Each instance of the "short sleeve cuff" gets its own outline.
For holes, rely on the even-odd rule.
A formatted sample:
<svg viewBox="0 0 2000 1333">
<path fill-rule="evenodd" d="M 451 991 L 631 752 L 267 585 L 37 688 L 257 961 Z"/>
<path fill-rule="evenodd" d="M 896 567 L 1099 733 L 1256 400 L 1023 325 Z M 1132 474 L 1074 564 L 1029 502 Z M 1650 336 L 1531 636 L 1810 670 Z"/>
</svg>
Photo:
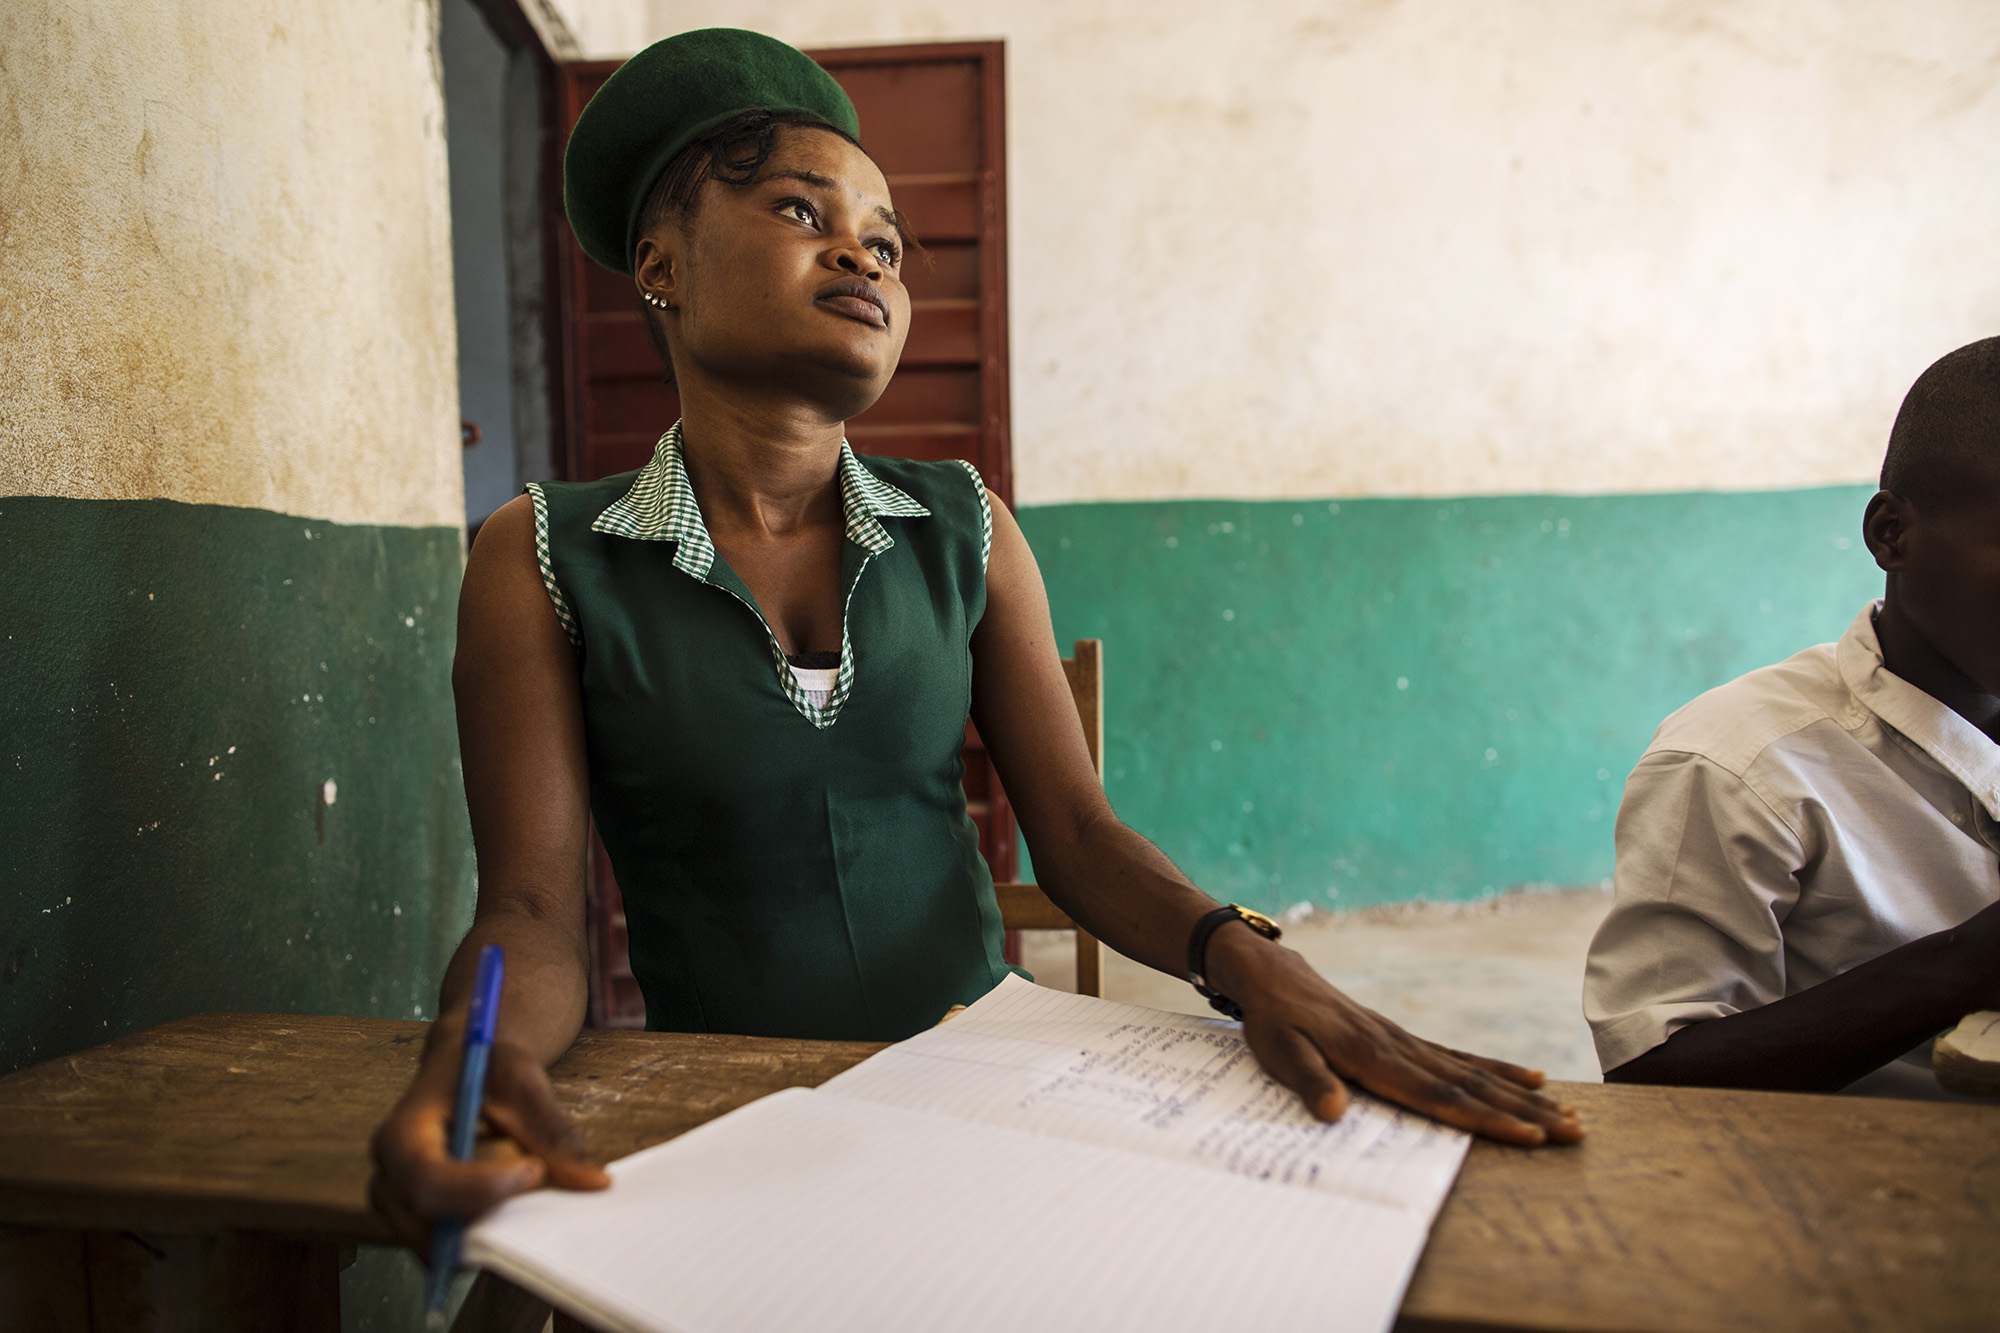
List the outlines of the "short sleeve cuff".
<svg viewBox="0 0 2000 1333">
<path fill-rule="evenodd" d="M 535 483 L 528 483 L 524 488 L 530 496 L 533 508 L 536 557 L 543 584 L 561 626 L 575 649 L 581 650 L 582 642 L 571 606 L 555 576 L 550 555 L 547 502 L 541 486 Z"/>
<path fill-rule="evenodd" d="M 1593 1037 L 1602 1070 L 1610 1072 L 1662 1044 L 1676 1032 L 1695 1023 L 1728 1016 L 1740 1012 L 1736 1007 L 1720 1001 L 1701 1001 L 1659 1004 L 1608 1019 L 1592 1021 Z"/>
<path fill-rule="evenodd" d="M 993 527 L 991 504 L 984 479 L 976 465 L 966 459 L 955 460 L 968 471 L 978 501 L 981 518 L 981 536 L 982 570 L 986 569 L 990 562 Z"/>
</svg>

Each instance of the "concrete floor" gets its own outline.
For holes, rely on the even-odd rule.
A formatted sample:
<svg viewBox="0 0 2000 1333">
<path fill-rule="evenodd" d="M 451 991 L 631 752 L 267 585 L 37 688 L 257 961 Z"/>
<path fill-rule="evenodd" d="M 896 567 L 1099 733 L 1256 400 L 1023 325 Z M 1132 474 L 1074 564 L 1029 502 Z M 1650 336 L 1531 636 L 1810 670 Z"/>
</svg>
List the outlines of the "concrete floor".
<svg viewBox="0 0 2000 1333">
<path fill-rule="evenodd" d="M 1601 1077 L 1580 1003 L 1586 946 L 1610 904 L 1609 892 L 1596 889 L 1520 890 L 1472 904 L 1407 904 L 1341 913 L 1317 913 L 1285 926 L 1285 940 L 1346 994 L 1432 1041 L 1541 1069 L 1552 1078 L 1596 1082 Z M 1192 1013 L 1211 1013 L 1188 985 L 1107 951 L 1104 995 L 1112 1000 Z M 1074 985 L 1073 937 L 1065 932 L 1024 932 L 1024 965 L 1044 984 L 1067 990 Z"/>
</svg>

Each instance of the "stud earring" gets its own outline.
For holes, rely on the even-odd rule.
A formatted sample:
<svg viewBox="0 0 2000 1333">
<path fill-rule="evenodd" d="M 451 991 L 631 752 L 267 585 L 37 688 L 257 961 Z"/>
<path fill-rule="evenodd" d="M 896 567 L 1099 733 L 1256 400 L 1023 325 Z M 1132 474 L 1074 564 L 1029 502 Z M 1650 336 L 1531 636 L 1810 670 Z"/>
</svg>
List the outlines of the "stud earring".
<svg viewBox="0 0 2000 1333">
<path fill-rule="evenodd" d="M 658 309 L 666 310 L 671 308 L 665 300 L 655 292 L 645 291 L 641 295 L 644 302 Z"/>
</svg>

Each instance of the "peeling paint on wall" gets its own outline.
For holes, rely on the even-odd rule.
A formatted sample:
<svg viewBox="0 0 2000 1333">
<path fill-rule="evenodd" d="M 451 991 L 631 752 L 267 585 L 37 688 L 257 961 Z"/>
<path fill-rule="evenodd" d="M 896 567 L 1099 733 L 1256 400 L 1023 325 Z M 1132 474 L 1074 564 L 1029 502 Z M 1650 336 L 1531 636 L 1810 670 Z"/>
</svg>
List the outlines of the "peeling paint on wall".
<svg viewBox="0 0 2000 1333">
<path fill-rule="evenodd" d="M 462 543 L 447 183 L 432 3 L 383 0 L 317 5 L 21 2 L 0 6 L 0 569 L 0 1040 L 0 1070 L 198 1011 L 226 1009 L 416 1016 L 431 1013 L 444 963 L 470 918 L 473 867 L 447 680 Z"/>
<path fill-rule="evenodd" d="M 210 1009 L 430 1016 L 444 963 L 470 920 L 473 864 L 448 686 L 460 541 L 456 529 L 336 525 L 244 508 L 145 501 L 0 498 L 0 656 L 7 687 L 0 691 L 0 1071 L 185 1015 Z"/>
<path fill-rule="evenodd" d="M 0 8 L 0 416 L 0 493 L 175 500 L 248 506 L 355 522 L 455 525 L 462 515 L 443 113 L 433 61 L 434 6 L 398 0 L 303 6 L 266 1 L 220 6 L 149 0 L 99 6 L 23 0 Z"/>
</svg>

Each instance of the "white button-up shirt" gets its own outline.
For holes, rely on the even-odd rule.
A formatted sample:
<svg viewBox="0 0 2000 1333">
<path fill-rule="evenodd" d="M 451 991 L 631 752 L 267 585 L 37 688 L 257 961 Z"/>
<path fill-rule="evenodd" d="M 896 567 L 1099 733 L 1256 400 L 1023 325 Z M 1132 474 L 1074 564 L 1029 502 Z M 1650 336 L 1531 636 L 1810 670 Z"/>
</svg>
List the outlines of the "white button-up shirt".
<svg viewBox="0 0 2000 1333">
<path fill-rule="evenodd" d="M 1608 1070 L 1632 1060 L 1691 1023 L 1734 1014 L 1798 993 L 1912 940 L 1957 925 L 2000 896 L 2000 745 L 1939 701 L 1884 669 L 1872 603 L 1837 643 L 1820 645 L 1706 693 L 1667 718 L 1627 782 L 1616 826 L 1616 901 L 1590 947 L 1583 1002 L 1602 1066 Z"/>
</svg>

